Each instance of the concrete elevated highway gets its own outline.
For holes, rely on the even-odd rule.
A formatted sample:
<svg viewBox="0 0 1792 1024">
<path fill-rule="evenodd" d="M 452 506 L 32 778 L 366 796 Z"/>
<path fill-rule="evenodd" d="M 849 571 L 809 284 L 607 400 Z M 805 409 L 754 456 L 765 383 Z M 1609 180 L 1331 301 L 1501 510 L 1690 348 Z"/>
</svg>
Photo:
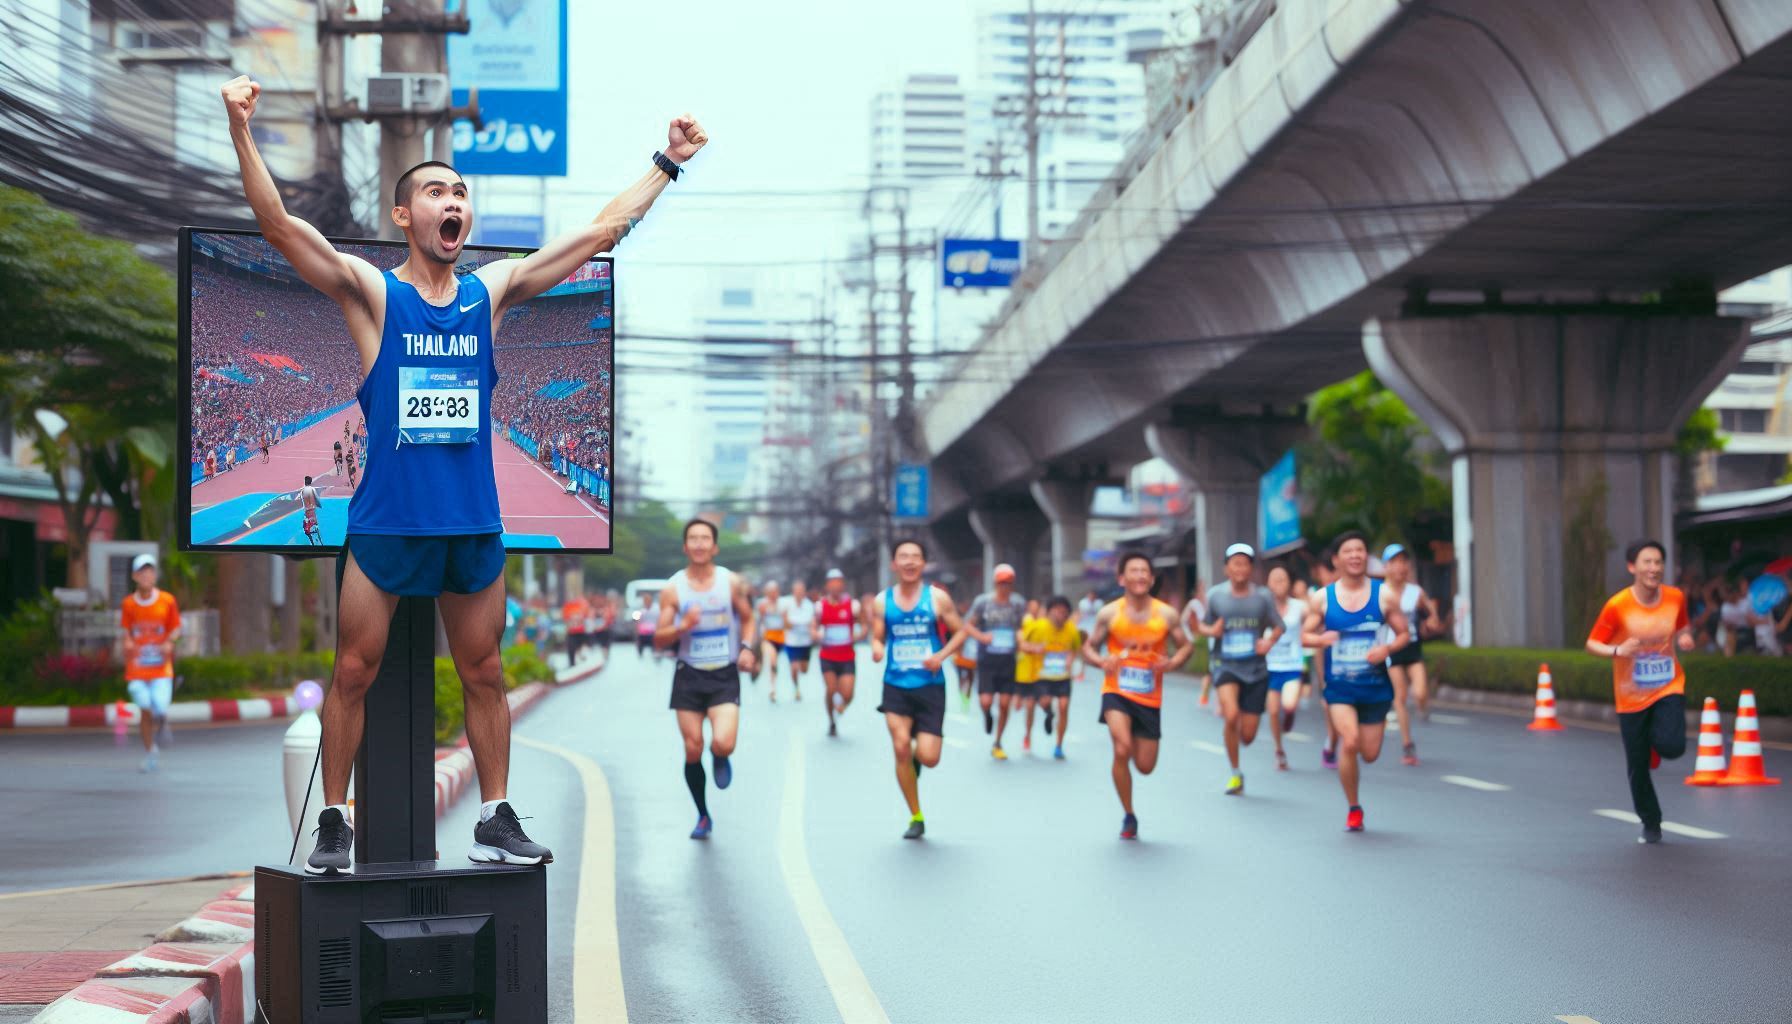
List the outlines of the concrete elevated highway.
<svg viewBox="0 0 1792 1024">
<path fill-rule="evenodd" d="M 1255 534 L 1256 479 L 1302 431 L 1298 405 L 1309 392 L 1370 365 L 1429 422 L 1452 456 L 1458 557 L 1475 643 L 1561 643 L 1563 508 L 1603 481 L 1611 536 L 1672 535 L 1673 435 L 1743 353 L 1747 325 L 1716 314 L 1716 291 L 1792 260 L 1792 3 L 1768 0 L 1305 0 L 1279 3 L 1229 66 L 1124 165 L 1075 228 L 1023 277 L 1002 318 L 925 407 L 920 431 L 935 468 L 935 530 L 959 558 L 1006 559 L 1033 568 L 1032 589 L 1066 585 L 1083 549 L 1090 489 L 1155 453 L 1174 465 L 1198 490 L 1199 573 L 1211 580 L 1222 545 Z"/>
</svg>

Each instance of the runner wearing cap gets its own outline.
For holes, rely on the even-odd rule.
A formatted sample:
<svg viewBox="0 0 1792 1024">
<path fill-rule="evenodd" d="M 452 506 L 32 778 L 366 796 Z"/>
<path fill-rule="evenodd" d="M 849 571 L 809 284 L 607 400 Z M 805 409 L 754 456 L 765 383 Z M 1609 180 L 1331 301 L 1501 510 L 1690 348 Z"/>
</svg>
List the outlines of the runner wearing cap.
<svg viewBox="0 0 1792 1024">
<path fill-rule="evenodd" d="M 1267 700 L 1270 679 L 1265 657 L 1285 632 L 1284 622 L 1271 596 L 1252 582 L 1255 552 L 1249 544 L 1235 543 L 1226 548 L 1224 564 L 1229 586 L 1208 591 L 1205 618 L 1198 630 L 1217 642 L 1218 663 L 1211 670 L 1223 715 L 1225 745 L 1232 772 L 1224 792 L 1241 796 L 1245 787 L 1240 765 L 1240 749 L 1254 741 Z"/>
<path fill-rule="evenodd" d="M 843 694 L 849 702 L 856 683 L 856 661 L 855 644 L 865 636 L 861 603 L 849 595 L 844 574 L 839 568 L 829 569 L 824 582 L 824 597 L 819 603 L 811 632 L 814 643 L 819 645 L 820 665 L 826 691 L 831 736 L 837 734 L 836 694 Z"/>
<path fill-rule="evenodd" d="M 904 839 L 921 839 L 926 831 L 917 789 L 922 767 L 936 767 L 940 759 L 946 694 L 942 666 L 964 640 L 965 631 L 949 593 L 923 581 L 927 561 L 922 542 L 908 537 L 893 545 L 891 564 L 898 582 L 868 602 L 871 621 L 871 659 L 881 663 L 887 650 L 890 656 L 884 672 L 882 699 L 878 710 L 885 714 L 893 745 L 897 780 L 911 815 Z"/>
<path fill-rule="evenodd" d="M 1120 839 L 1138 839 L 1138 821 L 1132 801 L 1132 771 L 1135 766 L 1141 775 L 1149 775 L 1156 767 L 1161 736 L 1161 711 L 1164 675 L 1186 663 L 1194 648 L 1173 607 L 1150 596 L 1156 578 L 1149 557 L 1137 551 L 1122 555 L 1116 570 L 1125 595 L 1099 611 L 1093 632 L 1083 641 L 1083 660 L 1104 671 L 1099 721 L 1108 726 L 1113 747 L 1112 777 L 1124 814 Z"/>
<path fill-rule="evenodd" d="M 1435 619 L 1435 607 L 1420 585 L 1413 578 L 1412 556 L 1401 544 L 1387 545 L 1383 552 L 1385 586 L 1392 594 L 1407 617 L 1412 634 L 1410 644 L 1389 657 L 1387 666 L 1394 693 L 1394 711 L 1403 742 L 1402 763 L 1408 766 L 1419 765 L 1413 722 L 1407 705 L 1409 692 L 1418 701 L 1422 717 L 1428 717 L 1429 703 L 1427 680 L 1422 641 L 1426 624 Z"/>
<path fill-rule="evenodd" d="M 977 674 L 978 692 L 987 733 L 993 733 L 992 757 L 997 760 L 1008 759 L 1001 743 L 1006 723 L 1013 707 L 1017 686 L 1015 680 L 1018 635 L 1026 607 L 1026 600 L 1014 592 L 1015 569 L 1004 562 L 996 566 L 993 573 L 993 590 L 975 598 L 965 621 L 971 636 L 979 642 Z M 996 705 L 999 718 L 992 716 L 992 704 Z"/>
<path fill-rule="evenodd" d="M 1657 540 L 1635 541 L 1626 551 L 1626 564 L 1634 583 L 1607 600 L 1584 646 L 1590 654 L 1613 659 L 1614 693 L 1634 809 L 1642 824 L 1641 843 L 1661 843 L 1663 813 L 1649 772 L 1661 758 L 1672 760 L 1686 753 L 1685 674 L 1676 651 L 1689 651 L 1695 645 L 1683 591 L 1665 584 L 1665 546 Z"/>
<path fill-rule="evenodd" d="M 1310 597 L 1310 614 L 1303 628 L 1303 644 L 1324 650 L 1326 711 L 1339 736 L 1339 775 L 1348 806 L 1346 830 L 1358 833 L 1364 829 L 1364 812 L 1359 800 L 1360 765 L 1378 760 L 1384 738 L 1386 717 L 1393 704 L 1393 689 L 1386 672 L 1386 658 L 1406 645 L 1410 636 L 1405 616 L 1380 580 L 1369 578 L 1367 538 L 1354 529 L 1339 536 L 1335 545 L 1338 580 Z M 1384 624 L 1392 634 L 1392 641 L 1382 640 Z"/>
<path fill-rule="evenodd" d="M 173 693 L 174 644 L 180 634 L 180 612 L 173 596 L 157 588 L 158 564 L 154 555 L 146 553 L 137 555 L 131 566 L 135 591 L 123 599 L 121 614 L 122 653 L 129 697 L 140 710 L 140 731 L 145 753 L 140 770 L 149 774 L 158 770 L 160 745 L 157 740 L 172 738 L 167 720 Z"/>
</svg>

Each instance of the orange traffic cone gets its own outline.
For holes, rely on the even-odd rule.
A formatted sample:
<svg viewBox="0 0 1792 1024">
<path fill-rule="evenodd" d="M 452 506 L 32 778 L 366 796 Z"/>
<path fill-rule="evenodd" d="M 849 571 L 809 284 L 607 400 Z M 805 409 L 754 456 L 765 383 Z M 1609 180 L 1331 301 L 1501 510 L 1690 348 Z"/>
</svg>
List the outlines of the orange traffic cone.
<svg viewBox="0 0 1792 1024">
<path fill-rule="evenodd" d="M 1564 728 L 1557 719 L 1555 698 L 1552 679 L 1548 665 L 1544 663 L 1540 668 L 1538 676 L 1534 719 L 1528 728 L 1533 731 L 1560 731 Z"/>
<path fill-rule="evenodd" d="M 1731 759 L 1728 773 L 1720 783 L 1727 786 L 1744 785 L 1777 785 L 1781 779 L 1768 777 L 1765 773 L 1755 696 L 1750 689 L 1741 692 L 1735 725 Z"/>
<path fill-rule="evenodd" d="M 1725 763 L 1721 730 L 1721 718 L 1715 698 L 1706 697 L 1701 716 L 1695 773 L 1684 780 L 1687 785 L 1707 786 L 1722 785 L 1725 780 Z"/>
</svg>

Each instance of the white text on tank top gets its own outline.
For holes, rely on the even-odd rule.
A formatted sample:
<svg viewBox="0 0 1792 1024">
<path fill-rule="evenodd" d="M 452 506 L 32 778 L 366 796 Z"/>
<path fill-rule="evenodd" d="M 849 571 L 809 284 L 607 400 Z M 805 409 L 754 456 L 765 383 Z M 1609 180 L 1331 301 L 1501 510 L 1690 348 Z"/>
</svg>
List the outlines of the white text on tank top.
<svg viewBox="0 0 1792 1024">
<path fill-rule="evenodd" d="M 1280 610 L 1286 630 L 1267 655 L 1267 668 L 1271 673 L 1300 672 L 1304 666 L 1300 641 L 1302 620 L 1307 609 L 1305 603 L 1290 596 L 1283 604 Z"/>
<path fill-rule="evenodd" d="M 717 565 L 709 589 L 694 590 L 684 569 L 671 578 L 677 592 L 679 621 L 682 622 L 692 608 L 698 609 L 700 617 L 696 628 L 680 638 L 678 659 L 696 669 L 717 670 L 732 664 L 739 641 L 739 626 L 733 606 L 733 573 Z"/>
</svg>

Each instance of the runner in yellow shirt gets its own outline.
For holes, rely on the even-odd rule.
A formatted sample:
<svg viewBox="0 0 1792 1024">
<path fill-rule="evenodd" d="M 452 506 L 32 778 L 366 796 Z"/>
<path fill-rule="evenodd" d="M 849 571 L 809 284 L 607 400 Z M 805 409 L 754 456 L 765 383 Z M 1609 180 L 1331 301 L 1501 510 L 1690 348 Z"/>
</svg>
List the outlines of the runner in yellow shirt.
<svg viewBox="0 0 1792 1024">
<path fill-rule="evenodd" d="M 1017 683 L 1025 672 L 1034 679 L 1034 699 L 1044 709 L 1044 734 L 1051 736 L 1056 718 L 1054 759 L 1064 760 L 1063 746 L 1068 720 L 1067 710 L 1070 696 L 1072 669 L 1077 660 L 1075 652 L 1082 646 L 1083 634 L 1076 624 L 1071 622 L 1072 606 L 1066 597 L 1059 595 L 1049 599 L 1046 616 L 1034 619 L 1023 627 L 1020 637 L 1021 663 L 1017 668 Z M 1030 738 L 1032 722 L 1032 704 L 1028 704 L 1027 731 Z"/>
</svg>

